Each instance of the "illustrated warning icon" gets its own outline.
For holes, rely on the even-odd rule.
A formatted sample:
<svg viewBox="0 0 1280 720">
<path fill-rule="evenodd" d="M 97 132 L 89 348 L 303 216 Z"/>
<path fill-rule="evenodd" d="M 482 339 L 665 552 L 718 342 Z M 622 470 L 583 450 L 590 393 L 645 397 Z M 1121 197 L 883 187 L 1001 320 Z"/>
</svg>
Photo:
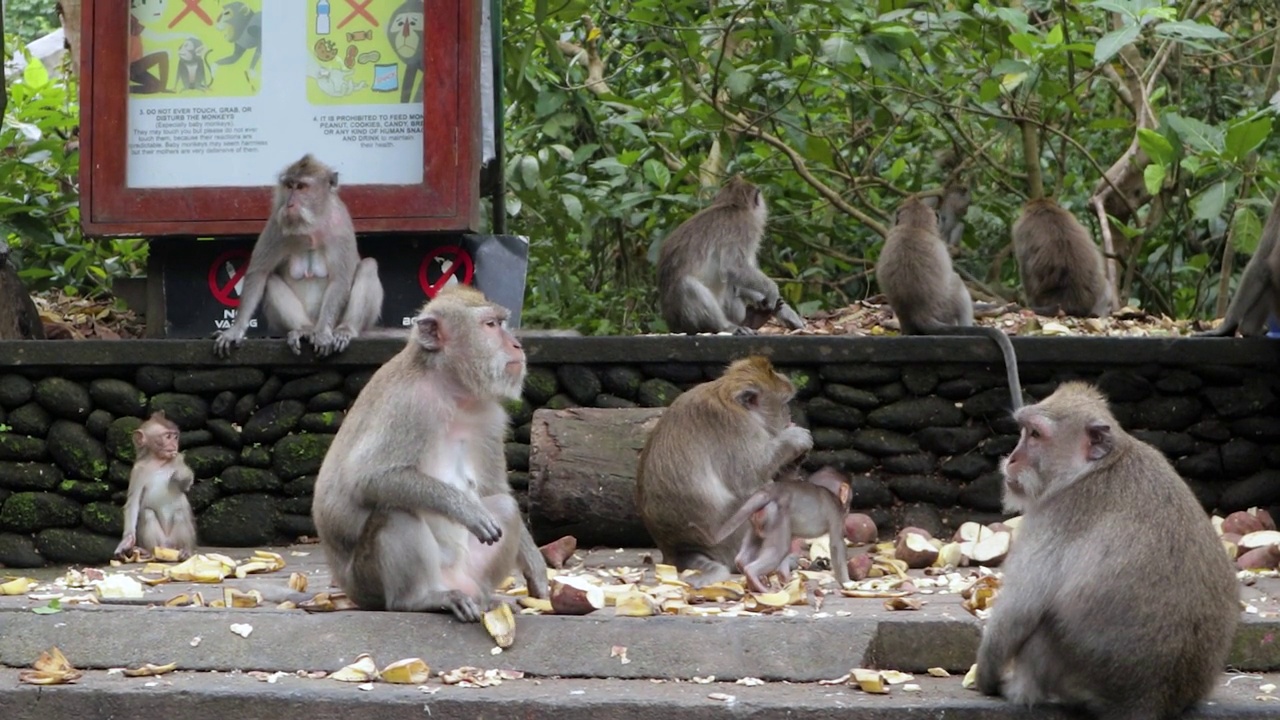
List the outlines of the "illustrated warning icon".
<svg viewBox="0 0 1280 720">
<path fill-rule="evenodd" d="M 211 293 L 216 300 L 227 307 L 234 308 L 238 307 L 245 276 L 249 266 L 250 253 L 249 249 L 233 249 L 219 255 L 210 266 L 208 273 L 208 285 Z"/>
<path fill-rule="evenodd" d="M 474 272 L 474 263 L 469 253 L 460 246 L 448 245 L 432 249 L 425 255 L 419 270 L 418 277 L 421 288 L 428 298 L 434 298 L 442 288 L 455 284 L 471 284 Z"/>
</svg>

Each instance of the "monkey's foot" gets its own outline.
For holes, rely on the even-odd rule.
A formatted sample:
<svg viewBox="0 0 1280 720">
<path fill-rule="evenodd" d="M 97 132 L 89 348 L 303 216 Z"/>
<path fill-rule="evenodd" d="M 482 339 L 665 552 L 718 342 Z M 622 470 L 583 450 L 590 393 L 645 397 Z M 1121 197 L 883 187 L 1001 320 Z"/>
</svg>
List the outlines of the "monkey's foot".
<svg viewBox="0 0 1280 720">
<path fill-rule="evenodd" d="M 482 619 L 487 603 L 483 603 L 478 599 L 467 595 L 459 591 L 449 591 L 446 595 L 445 604 L 457 619 L 464 622 L 478 622 Z"/>
<path fill-rule="evenodd" d="M 317 357 L 326 357 L 334 353 L 335 342 L 334 333 L 326 328 L 311 332 L 309 340 Z"/>
<path fill-rule="evenodd" d="M 734 329 L 732 334 L 736 336 L 752 336 L 757 335 L 757 331 L 746 326 L 739 326 Z"/>
<path fill-rule="evenodd" d="M 298 329 L 289 331 L 286 336 L 286 341 L 288 346 L 295 355 L 301 355 L 301 349 L 302 341 L 309 338 L 311 333 L 309 329 Z"/>
<path fill-rule="evenodd" d="M 342 352 L 348 347 L 351 340 L 358 336 L 357 332 L 348 326 L 344 325 L 339 325 L 333 332 L 332 353 L 338 353 Z"/>
<path fill-rule="evenodd" d="M 220 331 L 214 334 L 214 352 L 216 356 L 225 358 L 230 355 L 232 348 L 238 348 L 243 342 L 243 336 L 237 336 L 227 331 Z"/>
</svg>

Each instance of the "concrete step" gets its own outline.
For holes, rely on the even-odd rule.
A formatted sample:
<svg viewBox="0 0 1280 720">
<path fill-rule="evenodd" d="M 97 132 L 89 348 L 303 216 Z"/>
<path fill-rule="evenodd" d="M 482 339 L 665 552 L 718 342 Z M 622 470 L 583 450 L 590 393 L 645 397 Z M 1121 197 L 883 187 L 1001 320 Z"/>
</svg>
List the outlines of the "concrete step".
<svg viewBox="0 0 1280 720">
<path fill-rule="evenodd" d="M 920 673 L 933 666 L 963 675 L 974 661 L 982 624 L 962 607 L 959 594 L 920 595 L 926 604 L 919 611 L 888 611 L 880 599 L 848 598 L 828 593 L 819 611 L 810 606 L 790 608 L 788 615 L 721 617 L 662 616 L 643 618 L 616 617 L 609 608 L 584 616 L 518 616 L 514 645 L 497 655 L 492 640 L 479 625 L 461 624 L 444 614 L 373 612 L 306 613 L 299 610 L 70 605 L 57 614 L 39 615 L 30 610 L 46 603 L 23 597 L 0 598 L 0 666 L 27 667 L 44 650 L 57 645 L 76 667 L 88 670 L 176 662 L 182 671 L 335 671 L 367 651 L 382 665 L 407 657 L 420 657 L 436 668 L 471 666 L 510 668 L 541 677 L 648 679 L 684 679 L 713 675 L 728 682 L 749 676 L 769 681 L 815 682 L 840 676 L 853 667 L 874 667 Z M 1241 591 L 1255 612 L 1244 613 L 1230 665 L 1243 673 L 1280 670 L 1280 579 L 1264 578 Z M 313 592 L 326 587 L 328 575 L 317 547 L 276 548 L 290 562 L 285 571 L 223 582 L 230 587 L 283 587 L 290 570 L 307 574 Z M 588 567 L 639 566 L 646 550 L 588 552 Z M 148 589 L 155 602 L 199 589 L 208 598 L 220 596 L 222 586 L 172 583 Z M 246 639 L 229 630 L 237 622 L 254 628 Z M 627 648 L 627 664 L 612 655 L 615 647 Z M 221 550 L 233 558 L 248 557 L 248 550 Z M 45 570 L 46 580 L 63 572 Z"/>
<path fill-rule="evenodd" d="M 521 718 L 525 720 L 669 720 L 771 719 L 785 717 L 791 720 L 889 720 L 934 718 L 952 720 L 1065 720 L 1075 716 L 1053 709 L 1029 710 L 961 688 L 960 678 L 915 677 L 920 690 L 908 693 L 896 685 L 888 695 L 870 695 L 846 685 L 771 683 L 751 687 L 729 683 L 656 682 L 641 680 L 535 679 L 508 680 L 495 687 L 469 688 L 442 685 L 436 678 L 420 688 L 376 683 L 369 689 L 330 680 L 286 676 L 273 683 L 242 674 L 176 672 L 157 678 L 130 678 L 91 671 L 73 685 L 38 687 L 18 683 L 17 670 L 0 670 L 0 702 L 6 720 L 44 720 L 74 717 L 84 720 L 131 717 L 163 717 L 187 720 L 223 720 L 240 717 L 279 720 L 348 720 L 362 716 L 388 720 Z M 1259 698 L 1259 684 L 1276 681 L 1275 677 L 1236 678 L 1229 683 L 1226 674 L 1208 703 L 1189 715 L 1190 719 L 1257 720 L 1276 718 L 1280 703 Z"/>
</svg>

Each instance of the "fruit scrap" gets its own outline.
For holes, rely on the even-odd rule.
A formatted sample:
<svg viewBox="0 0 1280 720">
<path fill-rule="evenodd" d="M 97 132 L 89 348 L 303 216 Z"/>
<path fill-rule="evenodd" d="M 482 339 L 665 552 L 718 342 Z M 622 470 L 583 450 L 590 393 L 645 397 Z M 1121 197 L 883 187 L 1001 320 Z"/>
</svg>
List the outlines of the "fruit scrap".
<svg viewBox="0 0 1280 720">
<path fill-rule="evenodd" d="M 219 583 L 235 568 L 235 562 L 226 557 L 226 561 L 212 554 L 206 555 L 195 555 L 179 564 L 171 567 L 165 567 L 164 571 L 167 576 L 173 580 L 182 582 Z"/>
<path fill-rule="evenodd" d="M 876 694 L 887 694 L 889 690 L 888 684 L 882 675 L 880 671 L 860 668 L 854 668 L 851 673 L 853 681 L 865 692 Z"/>
<path fill-rule="evenodd" d="M 0 595 L 16 596 L 25 594 L 38 583 L 35 579 L 26 577 L 8 577 L 0 586 Z"/>
<path fill-rule="evenodd" d="M 374 681 L 380 676 L 375 662 L 369 653 L 360 653 L 354 662 L 329 675 L 330 679 L 342 682 L 354 682 L 358 683 Z"/>
<path fill-rule="evenodd" d="M 583 576 L 557 576 L 553 582 L 550 599 L 554 614 L 566 615 L 585 615 L 606 606 L 603 590 Z"/>
<path fill-rule="evenodd" d="M 398 684 L 425 684 L 430 677 L 430 668 L 421 658 L 410 658 L 393 662 L 380 672 L 381 679 L 386 682 Z"/>
<path fill-rule="evenodd" d="M 510 605 L 505 602 L 500 602 L 482 615 L 482 623 L 485 629 L 495 641 L 496 645 L 500 648 L 510 647 L 514 643 L 515 621 Z"/>
<path fill-rule="evenodd" d="M 308 581 L 305 575 L 294 571 L 290 576 L 288 583 L 289 588 L 297 592 L 305 592 L 308 586 Z"/>
<path fill-rule="evenodd" d="M 918 598 L 894 597 L 885 600 L 883 604 L 886 609 L 891 611 L 906 610 L 920 610 L 922 606 L 922 600 Z"/>
<path fill-rule="evenodd" d="M 223 589 L 223 606 L 229 608 L 251 608 L 258 607 L 264 598 L 258 590 L 251 590 L 247 592 L 228 587 Z"/>
<path fill-rule="evenodd" d="M 441 679 L 444 684 L 468 688 L 478 688 L 495 686 L 501 684 L 503 680 L 519 679 L 524 676 L 523 672 L 511 670 L 492 669 L 486 670 L 472 666 L 463 666 L 440 674 Z"/>
<path fill-rule="evenodd" d="M 312 600 L 303 601 L 297 605 L 300 609 L 310 612 L 330 612 L 355 609 L 358 607 L 342 592 L 318 593 Z"/>
<path fill-rule="evenodd" d="M 61 651 L 56 646 L 47 651 L 42 653 L 33 664 L 33 670 L 25 671 L 20 674 L 19 678 L 21 682 L 38 685 L 50 685 L 71 683 L 77 680 L 82 676 L 81 672 L 72 667 Z"/>
<path fill-rule="evenodd" d="M 152 556 L 156 562 L 166 563 L 169 562 L 177 562 L 181 560 L 181 551 L 177 549 L 164 547 L 154 547 L 152 551 Z"/>
<path fill-rule="evenodd" d="M 129 677 L 139 677 L 156 676 L 172 672 L 177 669 L 177 663 L 171 663 L 164 665 L 156 665 L 151 663 L 147 663 L 140 666 L 124 669 L 123 674 Z"/>
<path fill-rule="evenodd" d="M 995 575 L 988 575 L 978 579 L 972 584 L 961 591 L 962 601 L 961 605 L 964 609 L 978 617 L 983 617 L 978 613 L 987 611 L 992 607 L 1000 585 L 1000 581 Z"/>
<path fill-rule="evenodd" d="M 577 549 L 577 540 L 571 534 L 560 538 L 539 548 L 548 565 L 553 568 L 561 569 Z"/>
<path fill-rule="evenodd" d="M 99 596 L 103 598 L 142 598 L 144 593 L 143 585 L 133 577 L 122 574 L 113 574 L 97 582 L 96 587 Z"/>
<path fill-rule="evenodd" d="M 646 617 L 659 614 L 661 610 L 656 600 L 648 594 L 640 591 L 632 591 L 618 598 L 615 604 L 615 616 Z"/>
</svg>

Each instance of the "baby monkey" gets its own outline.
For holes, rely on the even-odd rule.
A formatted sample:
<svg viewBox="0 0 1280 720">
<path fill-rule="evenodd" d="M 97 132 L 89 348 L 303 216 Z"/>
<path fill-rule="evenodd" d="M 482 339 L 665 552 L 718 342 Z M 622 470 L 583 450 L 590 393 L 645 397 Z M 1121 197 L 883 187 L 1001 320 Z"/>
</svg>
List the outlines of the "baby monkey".
<svg viewBox="0 0 1280 720">
<path fill-rule="evenodd" d="M 195 550 L 197 537 L 192 508 L 185 494 L 193 484 L 194 476 L 179 450 L 179 428 L 161 411 L 155 411 L 132 435 L 136 458 L 131 471 L 124 514 L 124 531 L 122 539 L 115 551 L 116 557 L 123 557 L 137 545 L 148 552 L 157 547 L 179 550 L 181 560 L 189 557 Z"/>
<path fill-rule="evenodd" d="M 840 585 L 849 581 L 843 530 L 851 492 L 849 483 L 835 470 L 825 467 L 811 475 L 807 481 L 798 479 L 781 479 L 765 485 L 747 499 L 741 507 L 717 532 L 713 543 L 720 543 L 749 518 L 751 525 L 734 560 L 752 590 L 762 593 L 768 591 L 761 579 L 776 571 L 785 584 L 790 578 L 789 557 L 794 539 L 814 538 L 826 534 L 830 541 L 833 569 Z"/>
</svg>

